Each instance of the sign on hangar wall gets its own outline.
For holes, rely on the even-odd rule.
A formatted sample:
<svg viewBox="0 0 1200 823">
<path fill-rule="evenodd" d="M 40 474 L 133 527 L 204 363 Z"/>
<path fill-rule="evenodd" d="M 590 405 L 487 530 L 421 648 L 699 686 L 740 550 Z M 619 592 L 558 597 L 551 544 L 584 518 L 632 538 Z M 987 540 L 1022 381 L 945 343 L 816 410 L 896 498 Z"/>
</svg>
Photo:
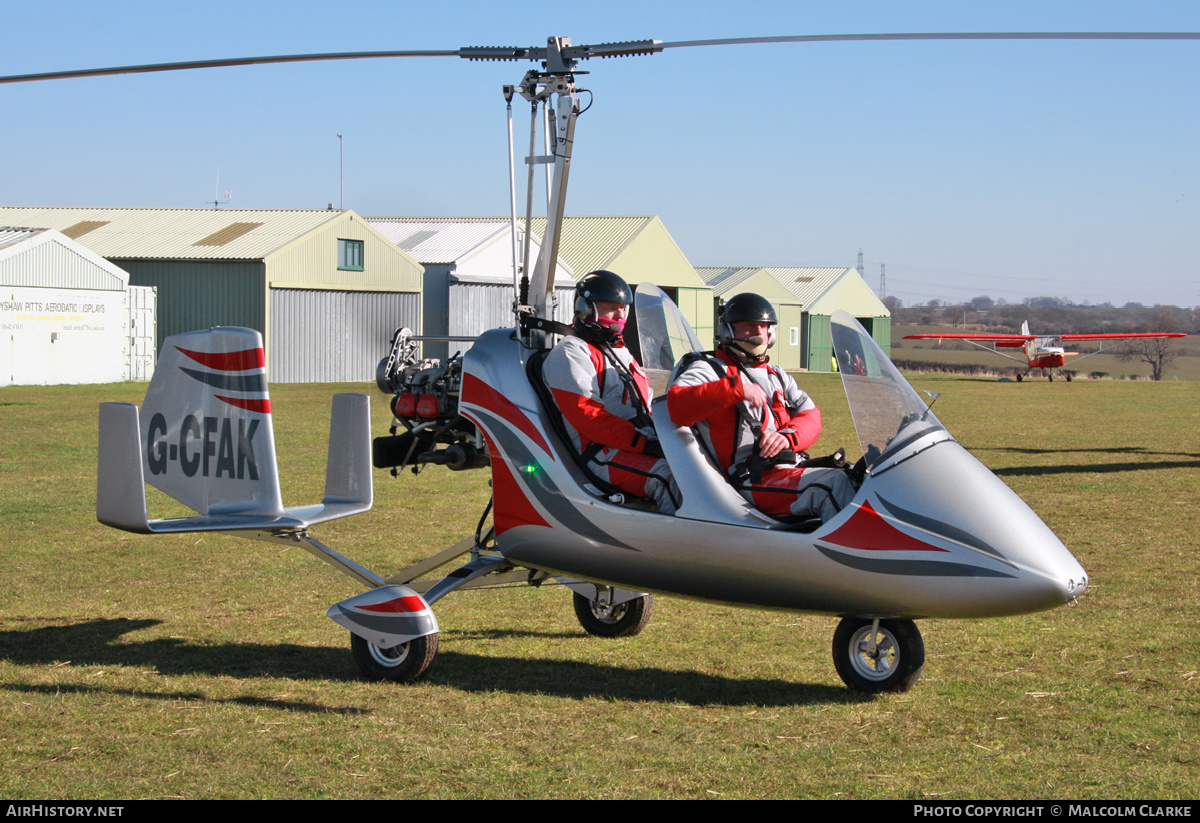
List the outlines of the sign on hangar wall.
<svg viewBox="0 0 1200 823">
<path fill-rule="evenodd" d="M 40 385 L 120 382 L 123 378 L 128 342 L 128 316 L 125 293 L 120 291 L 77 290 L 11 286 L 0 289 L 0 385 Z"/>
</svg>

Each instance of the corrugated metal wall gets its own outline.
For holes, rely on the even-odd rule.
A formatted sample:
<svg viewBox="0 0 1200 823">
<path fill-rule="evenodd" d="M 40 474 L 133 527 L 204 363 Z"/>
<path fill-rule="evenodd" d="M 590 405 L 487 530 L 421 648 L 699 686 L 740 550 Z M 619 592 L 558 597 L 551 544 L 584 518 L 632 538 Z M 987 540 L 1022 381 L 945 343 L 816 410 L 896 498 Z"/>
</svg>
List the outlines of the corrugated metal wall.
<svg viewBox="0 0 1200 823">
<path fill-rule="evenodd" d="M 452 336 L 480 334 L 483 330 L 513 325 L 512 303 L 514 291 L 511 285 L 467 283 L 450 283 L 449 288 L 448 315 L 448 334 Z"/>
<path fill-rule="evenodd" d="M 173 334 L 224 325 L 242 326 L 264 331 L 266 320 L 264 265 L 259 261 L 138 260 L 114 259 L 114 263 L 129 272 L 131 286 L 155 286 L 158 291 L 157 349 L 161 348 L 163 340 Z"/>
<path fill-rule="evenodd" d="M 555 294 L 557 297 L 557 303 L 554 314 L 555 320 L 565 323 L 569 323 L 573 322 L 574 316 L 574 288 L 567 288 L 563 289 L 555 289 Z"/>
<path fill-rule="evenodd" d="M 490 329 L 515 325 L 512 310 L 514 290 L 511 284 L 451 283 L 443 288 L 448 288 L 446 315 L 433 316 L 437 295 L 427 291 L 427 303 L 423 333 L 453 336 L 477 336 Z M 573 321 L 574 288 L 554 289 L 557 300 L 555 319 L 566 324 Z M 457 351 L 465 351 L 469 343 L 425 343 L 424 348 L 425 356 L 445 358 Z M 427 288 L 433 279 L 427 277 Z"/>
<path fill-rule="evenodd" d="M 386 356 L 392 333 L 401 325 L 417 330 L 420 326 L 420 295 L 415 293 L 354 292 L 300 289 L 271 289 L 271 337 L 268 347 L 270 381 L 278 383 L 373 381 L 378 361 Z"/>
<path fill-rule="evenodd" d="M 128 329 L 128 348 L 126 352 L 126 368 L 124 379 L 131 381 L 147 381 L 151 379 L 155 368 L 157 347 L 156 340 L 157 295 L 155 288 L 132 286 L 127 289 Z"/>
<path fill-rule="evenodd" d="M 514 323 L 512 308 L 514 293 L 513 285 L 508 284 L 452 283 L 449 287 L 448 334 L 452 336 L 467 335 L 478 335 L 490 329 L 501 327 L 512 327 Z M 569 323 L 573 318 L 573 289 L 555 289 L 557 302 L 554 319 Z"/>
<path fill-rule="evenodd" d="M 419 333 L 432 336 L 449 336 L 449 274 L 452 264 L 425 264 L 422 321 Z M 449 356 L 448 343 L 430 341 L 422 343 L 421 352 L 422 357 L 444 360 Z"/>
</svg>

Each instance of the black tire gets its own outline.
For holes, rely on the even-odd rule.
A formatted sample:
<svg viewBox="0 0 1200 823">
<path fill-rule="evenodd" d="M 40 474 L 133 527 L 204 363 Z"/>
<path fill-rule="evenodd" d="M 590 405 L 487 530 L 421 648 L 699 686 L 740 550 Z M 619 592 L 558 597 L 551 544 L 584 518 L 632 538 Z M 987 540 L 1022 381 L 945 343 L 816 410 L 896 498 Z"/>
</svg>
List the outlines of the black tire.
<svg viewBox="0 0 1200 823">
<path fill-rule="evenodd" d="M 1024 378 L 1024 374 L 1017 374 L 1016 379 L 1018 383 L 1022 382 Z"/>
<path fill-rule="evenodd" d="M 641 632 L 649 622 L 653 609 L 653 595 L 648 595 L 610 607 L 600 605 L 575 592 L 573 599 L 575 613 L 582 627 L 591 635 L 610 638 L 635 636 Z"/>
<path fill-rule="evenodd" d="M 919 680 L 925 660 L 923 641 L 915 622 L 905 619 L 881 620 L 878 627 L 876 652 L 873 656 L 866 651 L 873 620 L 866 618 L 846 618 L 840 622 L 833 636 L 832 648 L 834 664 L 839 675 L 849 687 L 870 693 L 907 691 Z"/>
<path fill-rule="evenodd" d="M 437 633 L 422 637 L 394 647 L 383 649 L 352 633 L 351 638 L 351 649 L 356 663 L 363 676 L 369 679 L 408 683 L 415 681 L 422 676 L 432 663 L 438 650 L 439 637 Z"/>
</svg>

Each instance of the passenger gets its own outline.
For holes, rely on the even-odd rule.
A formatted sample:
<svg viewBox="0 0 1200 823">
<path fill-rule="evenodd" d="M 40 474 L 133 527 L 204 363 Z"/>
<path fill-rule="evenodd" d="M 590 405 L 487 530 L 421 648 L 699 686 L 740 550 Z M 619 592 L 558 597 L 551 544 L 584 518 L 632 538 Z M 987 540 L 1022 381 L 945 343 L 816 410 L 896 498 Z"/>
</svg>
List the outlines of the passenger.
<svg viewBox="0 0 1200 823">
<path fill-rule="evenodd" d="M 601 480 L 633 496 L 653 499 L 661 513 L 673 514 L 678 507 L 679 494 L 658 441 L 650 414 L 651 390 L 644 370 L 624 345 L 623 332 L 633 291 L 621 277 L 605 269 L 588 273 L 575 287 L 574 337 L 565 337 L 547 356 L 543 366 L 544 379 L 562 413 L 573 446 L 584 459 L 589 470 Z"/>
<path fill-rule="evenodd" d="M 797 465 L 797 457 L 816 442 L 822 430 L 821 411 L 786 372 L 769 364 L 767 350 L 775 343 L 777 318 L 772 304 L 757 294 L 743 293 L 729 299 L 721 312 L 718 329 L 719 348 L 714 357 L 698 357 L 683 367 L 668 391 L 667 404 L 671 420 L 678 425 L 696 427 L 706 449 L 726 471 L 747 500 L 766 514 L 830 519 L 854 497 L 855 488 L 844 470 L 832 468 L 805 468 Z"/>
</svg>

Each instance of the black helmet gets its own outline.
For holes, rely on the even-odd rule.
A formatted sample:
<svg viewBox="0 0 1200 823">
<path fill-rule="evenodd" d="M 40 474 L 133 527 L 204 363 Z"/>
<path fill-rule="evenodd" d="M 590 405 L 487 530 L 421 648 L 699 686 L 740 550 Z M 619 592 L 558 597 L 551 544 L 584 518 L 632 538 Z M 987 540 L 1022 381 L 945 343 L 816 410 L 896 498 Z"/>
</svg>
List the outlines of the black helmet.
<svg viewBox="0 0 1200 823">
<path fill-rule="evenodd" d="M 734 323 L 751 321 L 769 324 L 770 329 L 766 344 L 767 349 L 775 344 L 776 338 L 777 315 L 773 306 L 765 297 L 752 293 L 741 293 L 726 301 L 720 313 L 718 332 L 718 338 L 723 345 L 730 345 L 734 340 L 735 336 L 733 327 Z"/>
<path fill-rule="evenodd" d="M 575 290 L 575 318 L 587 322 L 593 322 L 596 316 L 595 302 L 607 302 L 626 305 L 633 303 L 633 293 L 626 281 L 615 273 L 605 270 L 596 270 L 585 275 L 577 284 Z"/>
</svg>

